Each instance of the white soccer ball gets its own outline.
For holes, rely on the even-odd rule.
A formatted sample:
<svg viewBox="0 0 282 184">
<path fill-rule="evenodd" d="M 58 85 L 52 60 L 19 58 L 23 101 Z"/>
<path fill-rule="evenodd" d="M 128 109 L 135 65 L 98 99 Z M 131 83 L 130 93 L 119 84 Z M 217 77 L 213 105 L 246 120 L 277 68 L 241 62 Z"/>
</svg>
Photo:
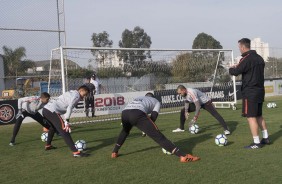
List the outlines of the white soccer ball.
<svg viewBox="0 0 282 184">
<path fill-rule="evenodd" d="M 219 146 L 225 146 L 228 142 L 227 138 L 224 134 L 220 134 L 216 136 L 215 140 L 215 144 Z"/>
<path fill-rule="evenodd" d="M 41 136 L 41 138 L 42 142 L 47 142 L 48 134 L 48 132 L 43 132 Z"/>
<path fill-rule="evenodd" d="M 273 104 L 271 103 L 267 103 L 267 108 L 272 108 L 273 106 Z"/>
<path fill-rule="evenodd" d="M 199 126 L 196 124 L 195 124 L 189 127 L 189 129 L 190 133 L 195 134 L 197 134 L 199 131 Z"/>
<path fill-rule="evenodd" d="M 75 143 L 75 147 L 79 150 L 77 151 L 82 151 L 86 149 L 87 148 L 86 143 L 86 141 L 82 140 L 77 140 Z"/>
<path fill-rule="evenodd" d="M 275 102 L 272 102 L 272 108 L 276 108 L 276 106 L 277 106 Z"/>
<path fill-rule="evenodd" d="M 162 151 L 164 154 L 171 155 L 172 155 L 172 153 L 168 151 L 163 148 L 162 147 Z"/>
</svg>

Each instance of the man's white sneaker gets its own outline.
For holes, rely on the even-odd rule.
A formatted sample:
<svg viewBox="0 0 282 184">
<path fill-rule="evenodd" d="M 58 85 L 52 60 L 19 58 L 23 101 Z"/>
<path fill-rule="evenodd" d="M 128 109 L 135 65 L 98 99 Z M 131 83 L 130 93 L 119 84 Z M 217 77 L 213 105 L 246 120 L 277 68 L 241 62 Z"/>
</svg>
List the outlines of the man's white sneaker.
<svg viewBox="0 0 282 184">
<path fill-rule="evenodd" d="M 224 130 L 224 134 L 226 135 L 230 135 L 232 133 L 228 130 Z"/>
<path fill-rule="evenodd" d="M 174 130 L 171 131 L 175 133 L 178 132 L 184 132 L 185 130 L 178 128 Z"/>
</svg>

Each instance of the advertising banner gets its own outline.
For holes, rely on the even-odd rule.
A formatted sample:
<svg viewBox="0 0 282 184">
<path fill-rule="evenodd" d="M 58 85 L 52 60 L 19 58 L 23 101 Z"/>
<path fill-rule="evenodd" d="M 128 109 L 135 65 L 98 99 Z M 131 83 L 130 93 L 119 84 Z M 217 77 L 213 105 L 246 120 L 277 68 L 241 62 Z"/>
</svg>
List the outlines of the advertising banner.
<svg viewBox="0 0 282 184">
<path fill-rule="evenodd" d="M 224 87 L 213 87 L 212 92 L 210 87 L 196 88 L 203 92 L 209 97 L 211 98 L 213 102 L 233 102 L 234 100 L 234 90 L 227 86 L 226 87 L 222 86 Z M 184 98 L 177 94 L 176 90 L 172 89 L 170 90 L 166 90 L 154 91 L 154 93 L 157 99 L 161 102 L 162 106 L 160 107 L 165 108 L 166 108 L 182 106 L 184 105 Z M 236 91 L 237 99 L 241 99 L 241 95 L 240 90 L 241 85 L 236 85 Z"/>
<path fill-rule="evenodd" d="M 153 93 L 153 91 L 144 91 L 140 92 L 135 92 L 121 93 L 105 94 L 95 95 L 94 103 L 95 105 L 95 114 L 96 116 L 112 114 L 117 114 L 121 113 L 125 106 L 135 98 L 141 96 L 145 96 L 146 93 L 151 92 Z M 83 117 L 85 116 L 84 109 L 84 103 L 82 100 L 76 107 L 73 114 L 72 113 L 72 117 Z"/>
<path fill-rule="evenodd" d="M 17 112 L 17 106 L 18 100 L 6 100 L 4 101 L 0 101 L 0 125 L 11 124 L 15 123 L 15 119 Z"/>
</svg>

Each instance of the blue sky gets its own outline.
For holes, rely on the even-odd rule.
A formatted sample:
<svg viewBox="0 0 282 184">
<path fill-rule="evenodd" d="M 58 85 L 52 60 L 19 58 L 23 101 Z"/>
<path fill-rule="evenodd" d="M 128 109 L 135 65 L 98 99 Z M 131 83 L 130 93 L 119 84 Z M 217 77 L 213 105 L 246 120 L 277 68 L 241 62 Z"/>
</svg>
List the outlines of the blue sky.
<svg viewBox="0 0 282 184">
<path fill-rule="evenodd" d="M 233 49 L 238 56 L 237 41 L 243 37 L 255 38 L 256 37 L 261 37 L 263 41 L 269 43 L 269 47 L 282 48 L 282 1 L 274 0 L 237 0 L 235 1 L 219 0 L 138 0 L 65 0 L 66 31 L 67 35 L 67 45 L 72 46 L 92 46 L 91 39 L 92 32 L 100 33 L 98 32 L 107 31 L 114 43 L 114 47 L 118 47 L 118 43 L 121 38 L 122 33 L 126 28 L 131 30 L 136 26 L 140 26 L 151 36 L 152 44 L 151 48 L 176 49 L 191 49 L 194 38 L 200 33 L 204 32 L 212 36 L 219 41 L 225 49 Z M 56 0 L 0 0 L 0 27 L 16 28 L 19 27 L 28 27 L 44 29 L 56 28 Z M 55 34 L 42 35 L 37 33 L 24 33 L 1 31 L 0 46 L 3 44 L 13 47 L 24 45 L 27 49 L 27 54 L 33 56 L 37 54 L 45 57 L 46 53 L 49 55 L 51 49 L 56 47 L 51 37 Z"/>
</svg>

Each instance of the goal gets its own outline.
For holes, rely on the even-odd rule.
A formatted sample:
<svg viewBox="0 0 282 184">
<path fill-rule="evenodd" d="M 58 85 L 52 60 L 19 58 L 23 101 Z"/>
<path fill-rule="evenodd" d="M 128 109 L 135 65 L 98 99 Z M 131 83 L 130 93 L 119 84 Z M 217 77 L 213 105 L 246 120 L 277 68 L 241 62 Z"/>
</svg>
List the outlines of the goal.
<svg viewBox="0 0 282 184">
<path fill-rule="evenodd" d="M 212 99 L 217 108 L 231 108 L 235 110 L 237 101 L 235 77 L 229 75 L 226 66 L 233 64 L 233 51 L 224 49 L 163 49 L 109 48 L 81 47 L 61 47 L 51 50 L 48 90 L 52 96 L 58 96 L 66 91 L 76 89 L 85 82 L 85 78 L 97 74 L 101 87 L 100 94 L 95 96 L 95 114 L 104 119 L 118 118 L 121 111 L 126 104 L 138 95 L 143 95 L 149 91 L 154 93 L 156 97 L 161 103 L 161 112 L 165 113 L 176 112 L 182 107 L 184 103 L 183 98 L 176 94 L 176 87 L 181 84 L 187 87 L 200 89 Z M 83 103 L 79 104 L 82 110 Z M 81 109 L 81 119 L 83 114 Z"/>
</svg>

